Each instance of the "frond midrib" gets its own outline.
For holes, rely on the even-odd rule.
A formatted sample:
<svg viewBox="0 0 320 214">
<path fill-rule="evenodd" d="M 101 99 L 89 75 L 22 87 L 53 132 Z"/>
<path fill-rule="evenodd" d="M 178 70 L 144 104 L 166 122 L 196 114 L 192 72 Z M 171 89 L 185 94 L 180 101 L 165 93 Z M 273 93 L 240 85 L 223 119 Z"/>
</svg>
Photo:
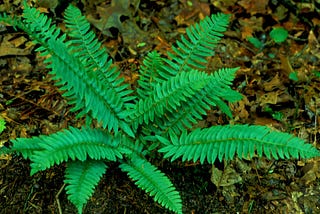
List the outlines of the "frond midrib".
<svg viewBox="0 0 320 214">
<path fill-rule="evenodd" d="M 289 149 L 297 149 L 297 147 L 293 146 L 294 144 L 291 145 L 290 143 L 279 143 L 275 141 L 260 140 L 260 139 L 245 137 L 233 137 L 229 138 L 224 138 L 211 140 L 207 139 L 199 139 L 192 142 L 186 143 L 180 142 L 182 143 L 177 145 L 173 145 L 171 146 L 179 147 L 192 146 L 201 144 L 202 145 L 216 144 L 218 147 L 216 148 L 219 148 L 220 143 L 233 143 L 233 142 L 237 143 L 241 141 L 244 144 L 254 143 L 263 145 L 267 146 L 267 145 L 273 148 L 275 148 L 279 149 L 278 147 Z M 289 140 L 286 142 L 290 142 L 290 140 Z M 306 150 L 304 151 L 309 151 L 307 150 Z"/>
</svg>

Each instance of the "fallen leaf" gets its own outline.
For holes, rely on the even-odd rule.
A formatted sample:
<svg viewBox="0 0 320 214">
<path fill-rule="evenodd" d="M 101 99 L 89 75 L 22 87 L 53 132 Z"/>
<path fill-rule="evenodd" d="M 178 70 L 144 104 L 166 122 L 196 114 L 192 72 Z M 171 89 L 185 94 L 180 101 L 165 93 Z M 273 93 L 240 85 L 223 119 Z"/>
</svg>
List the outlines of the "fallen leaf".
<svg viewBox="0 0 320 214">
<path fill-rule="evenodd" d="M 269 1 L 270 0 L 240 0 L 242 1 L 238 1 L 237 3 L 246 9 L 248 13 L 250 13 L 252 15 L 259 13 L 265 14 L 266 12 L 267 14 L 267 8 Z"/>
<path fill-rule="evenodd" d="M 319 163 L 320 159 L 316 160 L 306 164 L 303 168 L 302 166 L 302 172 L 304 173 L 303 177 L 298 181 L 304 184 L 304 185 L 308 185 L 317 179 L 320 178 L 320 167 Z"/>
<path fill-rule="evenodd" d="M 242 39 L 247 39 L 247 37 L 251 37 L 254 36 L 254 32 L 258 32 L 263 31 L 262 24 L 263 26 L 263 18 L 261 17 L 257 17 L 253 16 L 250 18 L 239 18 L 238 20 L 241 26 L 241 35 Z"/>
<path fill-rule="evenodd" d="M 20 40 L 14 40 L 13 42 L 9 41 L 6 39 L 4 39 L 0 44 L 0 57 L 4 56 L 17 55 L 27 55 L 31 54 L 31 48 L 19 48 L 20 44 L 21 46 L 20 42 L 24 39 Z M 26 41 L 25 39 L 24 41 Z"/>
<path fill-rule="evenodd" d="M 272 80 L 263 84 L 265 92 L 266 90 L 267 92 L 272 91 L 276 89 L 283 88 L 283 84 L 279 77 L 279 76 L 278 72 L 272 79 Z"/>
<path fill-rule="evenodd" d="M 235 169 L 231 166 L 229 164 L 223 169 L 225 170 L 220 170 L 213 165 L 212 164 L 211 175 L 211 181 L 218 187 L 223 186 L 221 187 L 229 186 L 233 185 L 242 181 L 242 179 L 239 173 L 237 173 Z"/>
<path fill-rule="evenodd" d="M 91 14 L 87 16 L 88 21 L 91 23 L 105 35 L 111 37 L 113 36 L 110 30 L 112 28 L 116 28 L 121 33 L 124 43 L 125 44 L 129 44 L 133 46 L 129 47 L 135 52 L 136 45 L 142 42 L 148 43 L 147 39 L 149 35 L 145 32 L 140 29 L 134 21 L 133 15 L 135 11 L 129 6 L 136 3 L 136 1 L 124 0 L 117 1 L 113 0 L 110 5 L 97 6 L 97 12 L 101 18 L 97 19 Z M 121 18 L 124 17 L 130 17 L 122 22 Z"/>
</svg>

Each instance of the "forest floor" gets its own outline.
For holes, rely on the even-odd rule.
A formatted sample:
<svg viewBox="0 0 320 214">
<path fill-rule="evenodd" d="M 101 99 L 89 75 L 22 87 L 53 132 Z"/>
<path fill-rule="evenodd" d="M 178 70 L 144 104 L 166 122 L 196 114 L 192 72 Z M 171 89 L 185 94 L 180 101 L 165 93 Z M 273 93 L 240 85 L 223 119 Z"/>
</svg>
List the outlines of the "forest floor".
<svg viewBox="0 0 320 214">
<path fill-rule="evenodd" d="M 84 0 L 80 2 L 73 1 L 81 10 L 92 24 L 93 28 L 113 59 L 120 68 L 127 82 L 135 84 L 138 77 L 137 71 L 145 55 L 152 50 L 156 50 L 165 55 L 173 43 L 186 28 L 208 15 L 219 12 L 232 14 L 230 26 L 223 39 L 217 47 L 215 56 L 209 59 L 208 70 L 212 71 L 224 67 L 240 67 L 233 87 L 243 94 L 243 100 L 230 105 L 234 116 L 231 121 L 218 109 L 211 110 L 199 126 L 203 127 L 220 124 L 254 124 L 265 125 L 278 130 L 291 133 L 320 148 L 320 13 L 320 5 L 316 1 L 226 0 L 209 1 L 185 0 L 152 1 L 136 0 L 102 1 Z M 151 161 L 167 174 L 182 196 L 184 213 L 320 213 L 320 159 L 300 160 L 267 160 L 263 158 L 249 160 L 237 159 L 212 165 L 196 163 L 183 163 L 178 160 L 172 163 L 155 156 Z M 0 145 L 9 146 L 11 139 L 18 137 L 27 137 L 53 133 L 71 125 L 79 125 L 82 121 L 76 120 L 68 105 L 50 79 L 42 58 L 34 51 L 35 47 L 26 34 L 9 26 L 0 25 L 0 116 L 6 120 L 6 129 L 0 136 Z M 30 162 L 17 155 L 1 155 L 0 160 L 0 213 L 42 213 L 63 214 L 76 213 L 76 209 L 67 199 L 63 184 L 64 174 L 64 164 L 30 176 Z M 118 167 L 115 163 L 110 165 L 94 194 L 85 207 L 84 213 L 170 213 L 140 189 Z M 35 7 L 46 13 L 63 29 L 62 16 L 68 2 L 62 0 L 57 7 L 50 6 L 50 1 L 41 0 L 41 4 Z M 0 12 L 18 15 L 22 12 L 21 0 L 3 0 L 0 4 Z M 283 43 L 274 43 L 269 34 L 274 27 L 283 27 L 289 32 L 288 38 Z M 259 49 L 248 41 L 248 37 L 256 37 L 260 42 Z"/>
</svg>

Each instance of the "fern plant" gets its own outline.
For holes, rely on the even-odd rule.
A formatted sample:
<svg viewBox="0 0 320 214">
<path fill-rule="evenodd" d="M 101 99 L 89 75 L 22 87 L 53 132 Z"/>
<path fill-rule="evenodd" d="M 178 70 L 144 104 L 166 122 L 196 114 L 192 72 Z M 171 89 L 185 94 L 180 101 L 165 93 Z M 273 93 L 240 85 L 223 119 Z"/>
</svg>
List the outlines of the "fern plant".
<svg viewBox="0 0 320 214">
<path fill-rule="evenodd" d="M 72 127 L 50 135 L 45 135 L 29 138 L 18 138 L 13 140 L 9 151 L 18 153 L 31 160 L 31 175 L 66 161 L 65 179 L 67 196 L 81 214 L 95 187 L 107 169 L 110 161 L 119 161 L 121 170 L 127 173 L 137 186 L 153 196 L 154 200 L 175 213 L 182 213 L 182 199 L 169 178 L 154 165 L 148 161 L 148 157 L 156 151 L 164 154 L 164 158 L 171 158 L 171 162 L 177 159 L 214 163 L 216 159 L 232 159 L 236 156 L 241 157 L 265 156 L 269 158 L 310 158 L 319 156 L 320 152 L 316 148 L 300 139 L 291 135 L 271 130 L 265 126 L 243 125 L 230 125 L 191 129 L 212 107 L 218 107 L 231 118 L 232 113 L 226 103 L 241 100 L 241 95 L 230 87 L 238 68 L 224 68 L 210 73 L 205 71 L 208 57 L 214 55 L 214 48 L 221 38 L 228 24 L 230 16 L 225 14 L 213 15 L 188 28 L 185 34 L 172 47 L 172 52 L 168 52 L 168 58 L 162 57 L 155 51 L 149 53 L 141 66 L 137 90 L 133 92 L 120 76 L 119 70 L 113 65 L 104 47 L 100 44 L 86 19 L 76 7 L 71 5 L 65 11 L 66 32 L 62 33 L 60 29 L 52 23 L 50 18 L 25 4 L 22 17 L 9 17 L 5 14 L 0 15 L 0 21 L 23 30 L 40 46 L 36 49 L 43 56 L 47 56 L 45 61 L 55 82 L 60 88 L 64 96 L 73 107 L 72 111 L 77 113 L 78 117 L 86 117 L 86 124 L 81 128 Z M 94 119 L 98 123 L 91 123 Z"/>
</svg>

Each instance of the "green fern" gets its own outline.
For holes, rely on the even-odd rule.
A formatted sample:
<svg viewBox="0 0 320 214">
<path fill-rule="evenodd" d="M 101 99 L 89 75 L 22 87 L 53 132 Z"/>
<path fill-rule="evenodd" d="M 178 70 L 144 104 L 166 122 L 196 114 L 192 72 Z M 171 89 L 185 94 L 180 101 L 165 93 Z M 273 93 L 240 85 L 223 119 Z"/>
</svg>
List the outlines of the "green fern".
<svg viewBox="0 0 320 214">
<path fill-rule="evenodd" d="M 188 72 L 182 72 L 174 77 L 171 78 L 167 81 L 162 84 L 157 84 L 152 92 L 148 98 L 144 99 L 140 99 L 133 110 L 131 111 L 124 112 L 124 115 L 129 118 L 129 122 L 136 128 L 138 125 L 144 123 L 148 125 L 149 121 L 153 122 L 155 117 L 162 117 L 167 111 L 171 112 L 177 110 L 177 108 L 181 106 L 181 101 L 185 101 L 189 98 L 194 96 L 196 92 L 202 89 L 211 78 L 206 73 L 195 71 L 197 70 L 192 70 Z"/>
<path fill-rule="evenodd" d="M 127 89 L 128 85 L 123 83 L 124 78 L 119 78 L 120 73 L 115 66 L 112 66 L 112 60 L 108 58 L 105 48 L 101 48 L 101 45 L 96 38 L 94 33 L 90 29 L 90 25 L 82 15 L 80 11 L 70 6 L 65 10 L 66 25 L 69 31 L 68 34 L 72 39 L 69 43 L 70 50 L 74 56 L 78 57 L 88 73 L 93 73 L 93 78 L 97 78 L 96 86 L 99 87 L 101 96 L 102 97 L 114 98 L 109 102 L 115 114 L 110 113 L 106 111 L 107 114 L 103 114 L 107 119 L 111 117 L 115 124 L 112 126 L 117 130 L 118 125 L 123 128 L 127 129 L 129 128 L 123 121 L 119 121 L 118 114 L 124 110 L 125 102 L 129 101 L 135 97 L 127 96 L 133 92 Z M 94 111 L 92 116 L 95 118 L 102 112 Z M 105 126 L 111 124 L 111 122 L 105 123 L 106 119 L 101 119 Z M 101 93 L 106 90 L 105 94 Z M 84 112 L 85 115 L 88 112 Z"/>
<path fill-rule="evenodd" d="M 164 65 L 163 59 L 161 58 L 160 54 L 155 51 L 151 51 L 153 52 L 148 53 L 147 57 L 145 58 L 141 67 L 139 71 L 140 75 L 140 77 L 138 81 L 139 86 L 137 89 L 137 95 L 138 93 L 140 99 L 145 99 L 150 96 L 152 91 L 153 91 L 156 86 L 156 84 L 162 82 L 161 80 L 160 73 L 164 73 L 161 70 L 163 65 Z"/>
<path fill-rule="evenodd" d="M 181 38 L 181 42 L 177 41 L 176 44 L 177 47 L 173 46 L 174 53 L 168 52 L 168 54 L 171 59 L 165 59 L 165 61 L 168 65 L 164 67 L 168 73 L 174 76 L 178 73 L 183 71 L 187 71 L 191 69 L 202 69 L 206 68 L 207 61 L 206 58 L 213 55 L 215 46 L 219 42 L 223 35 L 223 33 L 228 25 L 229 21 L 230 15 L 224 14 L 218 14 L 210 17 L 206 17 L 205 19 L 191 27 L 186 29 L 186 36 L 182 35 Z"/>
<path fill-rule="evenodd" d="M 23 145 L 31 141 L 38 146 L 37 150 L 33 152 L 30 158 L 33 163 L 31 165 L 31 175 L 39 171 L 49 168 L 55 164 L 59 164 L 64 161 L 67 161 L 68 159 L 85 161 L 89 157 L 96 160 L 105 159 L 116 161 L 117 158 L 122 158 L 122 155 L 118 147 L 120 139 L 111 135 L 107 132 L 97 129 L 84 128 L 80 130 L 72 127 L 67 130 L 47 136 L 42 136 L 29 139 L 19 138 L 13 141 L 13 150 L 19 151 L 19 145 Z M 28 152 L 25 156 L 29 156 Z"/>
<path fill-rule="evenodd" d="M 310 144 L 304 144 L 304 141 L 286 133 L 275 132 L 264 126 L 233 125 L 235 126 L 216 126 L 204 129 L 197 129 L 189 133 L 183 132 L 179 138 L 176 136 L 172 136 L 170 140 L 159 137 L 159 138 L 165 146 L 158 151 L 165 153 L 164 159 L 165 158 L 171 157 L 171 162 L 180 157 L 182 157 L 182 161 L 191 160 L 195 162 L 199 160 L 202 164 L 206 160 L 210 163 L 214 163 L 217 158 L 220 160 L 233 160 L 236 153 L 239 158 L 251 158 L 255 156 L 262 157 L 263 153 L 267 158 L 282 159 L 293 157 L 294 158 L 311 158 L 319 155 L 319 151 Z"/>
<path fill-rule="evenodd" d="M 83 161 L 72 161 L 67 164 L 66 173 L 64 182 L 67 184 L 66 191 L 68 195 L 68 199 L 75 205 L 80 213 L 82 213 L 83 206 L 94 192 L 94 188 L 98 183 L 105 172 L 108 166 L 102 161 L 91 160 Z"/>
<path fill-rule="evenodd" d="M 111 61 L 106 60 L 108 56 L 103 49 L 100 51 L 100 45 L 95 38 L 93 33 L 89 29 L 89 24 L 83 16 L 79 16 L 79 11 L 71 5 L 66 12 L 66 22 L 69 23 L 74 21 L 74 25 L 68 24 L 71 28 L 68 36 L 75 39 L 65 42 L 66 34 L 61 34 L 60 30 L 51 24 L 51 20 L 34 8 L 26 7 L 24 14 L 24 21 L 23 23 L 28 30 L 29 35 L 33 38 L 35 42 L 41 45 L 37 50 L 44 56 L 51 55 L 45 62 L 49 64 L 47 67 L 52 69 L 50 73 L 56 81 L 56 85 L 60 87 L 70 104 L 74 105 L 73 111 L 81 110 L 79 113 L 80 116 L 88 114 L 101 122 L 103 127 L 107 127 L 109 131 L 113 130 L 117 132 L 120 126 L 128 135 L 133 135 L 130 128 L 119 116 L 124 108 L 124 102 L 133 99 L 129 96 L 125 96 L 132 93 L 126 89 L 127 85 L 123 84 L 123 80 L 118 78 L 119 73 L 113 68 L 111 68 Z M 79 47 L 79 37 L 84 45 Z M 79 17 L 75 20 L 71 17 Z M 88 59 L 83 59 L 85 55 Z M 82 52 L 78 51 L 81 48 Z"/>
<path fill-rule="evenodd" d="M 128 173 L 129 177 L 136 181 L 136 185 L 140 188 L 144 190 L 152 196 L 154 196 L 155 201 L 159 202 L 163 206 L 177 213 L 182 213 L 182 202 L 179 193 L 176 191 L 171 182 L 165 175 L 165 174 L 159 171 L 156 167 L 152 165 L 146 160 L 142 159 L 138 157 L 133 157 L 129 163 L 124 163 L 119 166 L 124 171 Z"/>
<path fill-rule="evenodd" d="M 231 78 L 234 78 L 235 72 L 239 69 L 235 68 L 231 69 L 227 68 L 228 69 L 221 69 L 215 72 L 210 80 L 202 90 L 190 99 L 185 102 L 181 105 L 181 111 L 170 113 L 168 117 L 162 118 L 157 124 L 161 129 L 164 133 L 172 132 L 178 135 L 187 128 L 191 128 L 193 124 L 196 124 L 198 120 L 201 120 L 203 115 L 206 115 L 206 111 L 210 109 L 210 106 L 219 106 L 221 110 L 229 116 L 232 117 L 232 114 L 228 106 L 223 102 L 222 97 L 231 102 L 235 102 L 241 98 L 240 94 L 230 88 Z"/>
<path fill-rule="evenodd" d="M 56 85 L 63 91 L 63 95 L 79 118 L 85 115 L 87 126 L 80 129 L 72 127 L 54 134 L 29 138 L 18 138 L 12 141 L 13 145 L 9 148 L 1 148 L 0 153 L 16 152 L 31 160 L 31 175 L 39 171 L 48 169 L 54 165 L 67 162 L 65 181 L 68 198 L 76 206 L 78 213 L 82 213 L 85 204 L 93 194 L 95 187 L 108 167 L 109 161 L 120 161 L 120 167 L 138 186 L 152 196 L 156 202 L 176 213 L 182 213 L 182 201 L 180 195 L 168 177 L 147 160 L 154 151 L 164 153 L 165 158 L 188 160 L 213 163 L 223 159 L 229 160 L 235 157 L 260 157 L 264 155 L 268 158 L 310 158 L 320 156 L 319 150 L 292 135 L 274 131 L 262 126 L 234 125 L 219 126 L 192 130 L 193 126 L 213 107 L 217 107 L 231 118 L 233 116 L 227 102 L 235 102 L 241 99 L 241 94 L 231 88 L 238 68 L 224 68 L 211 72 L 205 72 L 208 57 L 213 56 L 215 46 L 221 39 L 231 16 L 223 14 L 213 15 L 188 28 L 186 32 L 167 54 L 169 58 L 162 57 L 155 51 L 148 54 L 139 71 L 140 77 L 136 91 L 132 91 L 120 76 L 119 70 L 114 66 L 105 49 L 97 39 L 88 22 L 78 9 L 71 5 L 65 11 L 66 32 L 64 33 L 45 15 L 25 3 L 23 17 L 9 17 L 5 14 L 0 14 L 0 21 L 25 31 L 40 46 L 36 50 L 46 57 L 45 62 Z M 92 119 L 98 121 L 100 125 L 93 129 Z"/>
</svg>

